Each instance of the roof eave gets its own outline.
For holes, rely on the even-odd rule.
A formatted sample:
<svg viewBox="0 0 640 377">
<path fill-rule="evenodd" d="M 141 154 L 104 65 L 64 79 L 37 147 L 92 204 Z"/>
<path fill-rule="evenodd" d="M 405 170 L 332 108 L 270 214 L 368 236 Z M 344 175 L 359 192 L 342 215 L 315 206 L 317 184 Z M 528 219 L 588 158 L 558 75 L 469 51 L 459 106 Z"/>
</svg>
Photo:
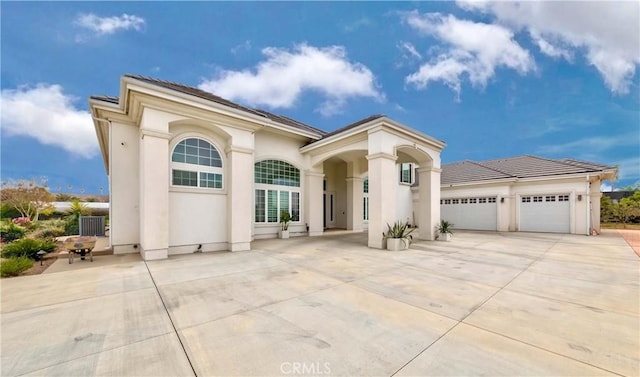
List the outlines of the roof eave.
<svg viewBox="0 0 640 377">
<path fill-rule="evenodd" d="M 445 142 L 433 138 L 419 131 L 412 129 L 385 116 L 382 116 L 357 126 L 321 139 L 300 148 L 301 153 L 305 153 L 326 145 L 346 138 L 374 127 L 383 123 L 387 126 L 409 136 L 414 137 L 422 141 L 440 151 L 446 146 Z"/>
<path fill-rule="evenodd" d="M 322 135 L 317 133 L 300 129 L 274 121 L 268 118 L 257 115 L 203 98 L 148 82 L 124 75 L 121 80 L 121 87 L 126 88 L 124 91 L 134 90 L 135 86 L 151 91 L 159 92 L 164 94 L 182 99 L 184 101 L 190 101 L 204 107 L 213 108 L 217 110 L 263 126 L 267 126 L 284 131 L 315 140 L 321 139 Z M 127 94 L 122 92 L 121 98 Z"/>
</svg>

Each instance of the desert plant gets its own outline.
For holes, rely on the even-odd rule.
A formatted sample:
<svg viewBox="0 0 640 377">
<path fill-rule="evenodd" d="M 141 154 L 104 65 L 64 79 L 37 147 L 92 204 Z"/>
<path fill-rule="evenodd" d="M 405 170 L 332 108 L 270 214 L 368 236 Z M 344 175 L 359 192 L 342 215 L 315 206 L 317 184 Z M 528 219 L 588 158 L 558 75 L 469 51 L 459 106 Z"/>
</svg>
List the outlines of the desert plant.
<svg viewBox="0 0 640 377">
<path fill-rule="evenodd" d="M 453 224 L 446 220 L 441 220 L 438 226 L 437 227 L 437 231 L 442 234 L 453 234 L 453 232 L 451 230 L 454 225 L 455 224 Z"/>
<path fill-rule="evenodd" d="M 409 223 L 407 222 L 396 221 L 392 226 L 387 223 L 387 232 L 383 233 L 383 237 L 387 242 L 387 249 L 395 251 L 404 249 L 408 248 L 412 238 L 411 233 L 415 230 L 410 227 Z"/>
<path fill-rule="evenodd" d="M 281 212 L 280 218 L 281 230 L 283 231 L 287 231 L 288 229 L 289 223 L 290 223 L 292 219 L 289 212 L 285 210 Z"/>
<path fill-rule="evenodd" d="M 0 236 L 4 242 L 11 242 L 20 239 L 24 237 L 26 232 L 26 229 L 12 222 L 9 223 L 0 227 Z"/>
<path fill-rule="evenodd" d="M 5 258 L 26 257 L 34 260 L 38 257 L 37 255 L 38 251 L 43 250 L 48 253 L 56 249 L 56 244 L 54 240 L 50 239 L 43 239 L 23 238 L 3 246 L 1 256 Z"/>
<path fill-rule="evenodd" d="M 35 261 L 25 257 L 18 257 L 16 258 L 11 258 L 3 260 L 0 264 L 0 276 L 5 277 L 13 276 L 17 276 L 24 271 L 32 267 Z"/>
<path fill-rule="evenodd" d="M 383 237 L 386 239 L 392 238 L 397 239 L 412 239 L 412 236 L 410 235 L 415 229 L 411 228 L 408 222 L 396 221 L 393 226 L 387 224 L 388 228 L 387 232 L 383 233 Z"/>
<path fill-rule="evenodd" d="M 65 235 L 75 235 L 79 234 L 79 220 L 80 216 L 86 215 L 90 215 L 91 211 L 85 204 L 81 203 L 77 200 L 75 200 L 71 203 L 71 207 L 67 211 L 66 221 L 65 226 Z"/>
<path fill-rule="evenodd" d="M 65 227 L 56 227 L 48 226 L 37 230 L 30 234 L 31 237 L 40 239 L 44 239 L 60 237 L 65 235 Z"/>
</svg>

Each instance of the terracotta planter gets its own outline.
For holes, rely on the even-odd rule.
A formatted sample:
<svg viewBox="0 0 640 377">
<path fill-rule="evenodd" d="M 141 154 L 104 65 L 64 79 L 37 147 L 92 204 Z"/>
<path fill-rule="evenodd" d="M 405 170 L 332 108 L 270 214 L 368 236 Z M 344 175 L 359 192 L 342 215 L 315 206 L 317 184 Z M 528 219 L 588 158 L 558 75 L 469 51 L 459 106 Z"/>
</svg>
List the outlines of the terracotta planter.
<svg viewBox="0 0 640 377">
<path fill-rule="evenodd" d="M 408 249 L 409 244 L 409 240 L 407 239 L 395 238 L 389 238 L 385 241 L 387 241 L 387 250 L 390 251 L 397 251 L 404 250 Z"/>
</svg>

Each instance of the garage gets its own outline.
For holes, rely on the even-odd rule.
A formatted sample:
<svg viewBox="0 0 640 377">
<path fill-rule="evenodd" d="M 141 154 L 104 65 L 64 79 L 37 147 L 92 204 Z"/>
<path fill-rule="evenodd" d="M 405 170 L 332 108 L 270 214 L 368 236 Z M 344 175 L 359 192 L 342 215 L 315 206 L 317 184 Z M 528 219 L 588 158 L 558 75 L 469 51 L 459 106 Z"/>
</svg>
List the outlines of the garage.
<svg viewBox="0 0 640 377">
<path fill-rule="evenodd" d="M 454 224 L 453 229 L 476 230 L 497 230 L 497 210 L 496 197 L 470 197 L 466 198 L 441 199 L 441 218 Z"/>
<path fill-rule="evenodd" d="M 570 233 L 570 203 L 568 194 L 549 194 L 543 195 L 522 196 L 520 200 L 520 231 L 562 233 Z"/>
</svg>

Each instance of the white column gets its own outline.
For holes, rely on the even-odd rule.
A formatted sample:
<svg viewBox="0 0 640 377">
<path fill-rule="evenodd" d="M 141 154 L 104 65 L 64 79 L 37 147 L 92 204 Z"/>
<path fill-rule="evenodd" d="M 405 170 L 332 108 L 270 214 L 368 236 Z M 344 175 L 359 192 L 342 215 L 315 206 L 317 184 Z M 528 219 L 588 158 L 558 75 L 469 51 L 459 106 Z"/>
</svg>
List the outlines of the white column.
<svg viewBox="0 0 640 377">
<path fill-rule="evenodd" d="M 140 132 L 140 198 L 140 253 L 144 260 L 164 259 L 168 257 L 169 236 L 169 139 L 171 135 L 167 133 L 143 128 Z"/>
<path fill-rule="evenodd" d="M 227 156 L 226 183 L 227 193 L 227 211 L 228 249 L 232 251 L 250 250 L 252 227 L 253 181 L 254 164 L 253 153 L 252 149 L 232 146 L 226 150 Z"/>
<path fill-rule="evenodd" d="M 429 167 L 418 168 L 419 180 L 419 238 L 426 240 L 434 240 L 436 231 L 435 229 L 440 221 L 440 179 L 441 169 Z"/>
<path fill-rule="evenodd" d="M 364 179 L 355 177 L 346 177 L 347 189 L 347 229 L 357 232 L 361 232 L 363 229 L 363 212 L 364 208 L 363 201 L 363 185 Z"/>
<path fill-rule="evenodd" d="M 324 174 L 321 172 L 306 171 L 305 173 L 306 179 L 305 191 L 306 215 L 305 213 L 306 223 L 309 228 L 309 236 L 317 236 L 322 235 L 324 230 L 323 221 L 324 212 L 323 203 L 323 184 Z"/>
<path fill-rule="evenodd" d="M 369 180 L 369 216 L 368 239 L 368 246 L 374 248 L 382 249 L 384 246 L 383 234 L 387 229 L 387 224 L 393 224 L 396 220 L 396 191 L 398 184 L 398 178 L 396 166 L 396 156 L 385 153 L 375 153 L 377 154 L 367 155 Z"/>
</svg>

